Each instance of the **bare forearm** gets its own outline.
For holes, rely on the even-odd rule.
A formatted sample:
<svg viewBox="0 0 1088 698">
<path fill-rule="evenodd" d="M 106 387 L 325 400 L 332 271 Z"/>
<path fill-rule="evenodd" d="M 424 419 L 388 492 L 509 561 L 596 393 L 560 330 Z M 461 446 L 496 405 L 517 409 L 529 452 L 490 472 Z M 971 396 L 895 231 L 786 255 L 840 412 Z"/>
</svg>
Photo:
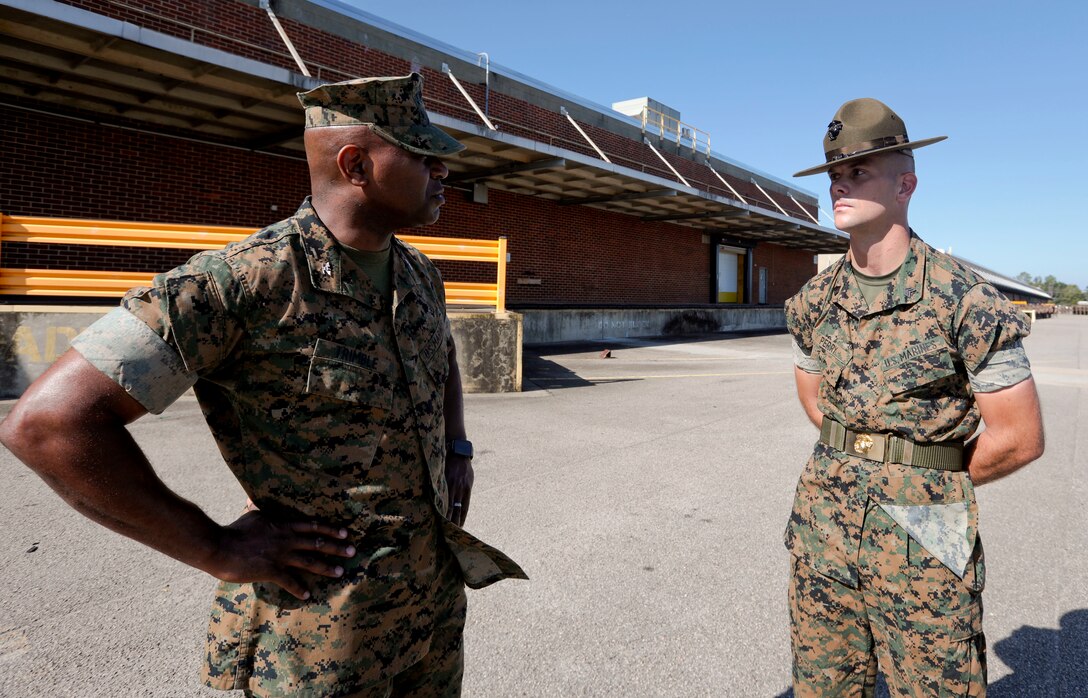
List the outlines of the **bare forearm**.
<svg viewBox="0 0 1088 698">
<path fill-rule="evenodd" d="M 818 428 L 822 426 L 823 415 L 817 407 L 815 401 L 803 405 L 806 415 L 812 424 Z"/>
<path fill-rule="evenodd" d="M 1011 474 L 1037 458 L 1042 453 L 1042 445 L 1021 441 L 1006 435 L 997 434 L 988 428 L 966 446 L 965 455 L 968 471 L 974 484 L 980 485 L 997 480 Z"/>
<path fill-rule="evenodd" d="M 823 416 L 818 407 L 818 392 L 822 375 L 808 373 L 795 366 L 795 380 L 798 398 L 808 418 L 817 428 L 821 427 Z"/>
<path fill-rule="evenodd" d="M 966 446 L 965 455 L 968 470 L 974 484 L 979 485 L 999 479 L 1008 475 L 1041 456 L 1044 450 L 1044 434 L 1039 400 L 1033 379 L 1029 378 L 1013 386 L 990 393 L 980 393 L 975 396 L 987 429 Z"/>
<path fill-rule="evenodd" d="M 0 426 L 0 441 L 40 476 L 74 508 L 100 524 L 227 582 L 273 582 L 302 600 L 309 597 L 307 573 L 334 578 L 343 575 L 342 559 L 356 555 L 346 530 L 314 520 L 276 520 L 253 510 L 227 526 L 218 526 L 195 505 L 177 496 L 159 479 L 125 426 L 145 414 L 144 408 L 123 389 L 83 359 L 78 353 L 70 349 L 27 391 Z"/>
<path fill-rule="evenodd" d="M 446 451 L 445 474 L 450 499 L 446 516 L 454 523 L 463 527 L 469 508 L 474 477 L 471 459 Z M 445 427 L 444 435 L 446 439 L 466 439 L 466 434 L 462 386 L 455 348 L 451 347 L 449 354 L 449 373 L 444 389 L 444 403 L 443 408 Z"/>
</svg>

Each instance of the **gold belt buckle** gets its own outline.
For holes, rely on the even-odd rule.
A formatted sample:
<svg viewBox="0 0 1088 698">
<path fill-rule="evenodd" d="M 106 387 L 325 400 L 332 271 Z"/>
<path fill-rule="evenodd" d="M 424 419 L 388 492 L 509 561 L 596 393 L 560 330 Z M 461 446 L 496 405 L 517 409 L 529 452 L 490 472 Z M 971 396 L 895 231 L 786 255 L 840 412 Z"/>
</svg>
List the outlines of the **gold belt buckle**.
<svg viewBox="0 0 1088 698">
<path fill-rule="evenodd" d="M 856 452 L 862 455 L 867 455 L 873 447 L 875 442 L 869 434 L 858 434 L 854 441 L 853 447 Z"/>
</svg>

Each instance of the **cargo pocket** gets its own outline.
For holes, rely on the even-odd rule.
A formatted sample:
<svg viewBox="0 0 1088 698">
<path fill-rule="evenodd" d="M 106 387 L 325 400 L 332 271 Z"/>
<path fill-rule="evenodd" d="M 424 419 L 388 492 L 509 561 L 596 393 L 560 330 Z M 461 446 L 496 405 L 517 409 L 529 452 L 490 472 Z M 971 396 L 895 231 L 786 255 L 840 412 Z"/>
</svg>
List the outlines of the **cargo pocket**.
<svg viewBox="0 0 1088 698">
<path fill-rule="evenodd" d="M 896 505 L 881 503 L 881 508 L 904 530 L 908 533 L 911 539 L 922 546 L 962 580 L 969 562 L 972 546 L 968 536 L 968 505 L 966 501 L 943 504 L 913 505 Z"/>
<path fill-rule="evenodd" d="M 391 377 L 377 370 L 374 358 L 365 352 L 319 338 L 314 347 L 307 378 L 306 393 L 313 395 L 319 395 L 387 411 L 391 408 L 393 395 Z"/>
<path fill-rule="evenodd" d="M 960 473 L 950 473 L 890 464 L 884 467 L 891 473 L 871 479 L 869 494 L 910 538 L 911 542 L 922 547 L 960 578 L 964 577 L 974 549 L 976 510 L 971 491 L 965 488 L 965 482 Z"/>
<path fill-rule="evenodd" d="M 913 614 L 904 619 L 905 661 L 901 668 L 903 675 L 922 696 L 980 696 L 985 687 L 986 640 L 982 632 L 982 603 L 972 598 L 965 607 L 946 614 Z"/>
<path fill-rule="evenodd" d="M 964 564 L 962 575 L 958 575 L 960 582 L 966 590 L 975 593 L 980 593 L 984 590 L 986 581 L 985 562 L 985 556 L 981 538 L 976 535 L 971 553 Z M 907 538 L 907 550 L 908 562 L 913 575 L 925 575 L 931 571 L 941 568 L 948 568 L 945 572 L 955 572 L 943 560 L 930 551 L 921 543 L 908 533 Z"/>
</svg>

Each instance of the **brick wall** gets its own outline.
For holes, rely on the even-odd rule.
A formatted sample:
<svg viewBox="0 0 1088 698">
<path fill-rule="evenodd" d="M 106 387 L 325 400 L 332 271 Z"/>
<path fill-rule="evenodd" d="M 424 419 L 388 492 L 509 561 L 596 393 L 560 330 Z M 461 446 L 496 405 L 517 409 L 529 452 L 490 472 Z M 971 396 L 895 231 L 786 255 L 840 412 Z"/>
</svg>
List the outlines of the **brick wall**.
<svg viewBox="0 0 1088 698">
<path fill-rule="evenodd" d="M 109 127 L 0 105 L 0 134 L 8 147 L 0 164 L 0 211 L 10 215 L 24 215 L 238 225 L 260 227 L 290 214 L 310 191 L 305 162 Z M 559 206 L 547 200 L 492 190 L 487 205 L 471 203 L 467 192 L 451 189 L 439 223 L 424 230 L 429 235 L 493 238 L 506 234 L 510 255 L 508 293 L 509 303 L 671 303 L 704 302 L 708 293 L 707 250 L 698 231 L 664 223 L 645 223 L 631 217 L 578 206 Z M 0 246 L 0 264 L 9 267 L 64 268 L 140 271 L 163 271 L 188 258 L 193 252 L 135 248 L 7 243 Z M 493 265 L 441 263 L 444 273 L 460 280 L 494 280 Z M 517 278 L 541 279 L 540 286 L 518 286 Z"/>
<path fill-rule="evenodd" d="M 211 145 L 0 105 L 0 139 L 5 145 L 0 162 L 0 211 L 7 214 L 238 225 L 260 227 L 291 214 L 310 189 L 305 163 L 300 160 Z M 511 258 L 507 277 L 508 304 L 702 304 L 708 300 L 712 282 L 709 271 L 710 249 L 697 229 L 661 222 L 651 222 L 581 206 L 561 206 L 544 199 L 490 190 L 488 205 L 472 203 L 466 191 L 451 190 L 441 220 L 425 234 L 491 238 L 506 234 Z M 263 10 L 237 0 L 62 0 L 74 6 L 292 70 L 295 66 Z M 131 248 L 6 243 L 0 248 L 1 266 L 163 271 L 186 259 L 193 252 Z M 411 62 L 284 19 L 294 43 L 311 64 L 342 71 L 328 80 L 353 75 L 404 74 Z M 596 155 L 561 114 L 492 90 L 490 111 L 505 131 L 592 156 Z M 755 251 L 754 265 L 769 268 L 768 302 L 781 303 L 815 272 L 811 253 L 762 243 Z M 669 179 L 674 177 L 644 145 L 588 123 L 582 126 L 617 163 Z M 476 118 L 447 77 L 425 66 L 427 104 L 434 110 L 475 122 Z M 731 196 L 705 165 L 668 153 L 668 159 L 696 188 Z M 439 262 L 450 279 L 489 281 L 495 277 L 491 265 Z M 750 182 L 729 176 L 730 182 L 746 199 L 765 199 Z M 62 113 L 66 108 L 7 98 L 13 104 Z M 482 104 L 483 86 L 469 83 L 464 86 Z M 798 208 L 787 199 L 778 203 L 794 213 Z M 540 284 L 518 284 L 518 279 L 539 280 Z"/>
<path fill-rule="evenodd" d="M 767 304 L 781 304 L 799 290 L 802 285 L 815 275 L 817 268 L 814 252 L 764 243 L 755 248 L 753 255 L 753 294 L 758 294 L 758 267 L 768 268 L 767 293 Z"/>
<path fill-rule="evenodd" d="M 427 234 L 445 234 L 472 237 L 507 236 L 510 256 L 507 286 L 508 301 L 512 306 L 548 303 L 635 304 L 704 303 L 709 295 L 709 245 L 703 244 L 701 231 L 664 223 L 647 223 L 631 217 L 582 206 L 560 206 L 548 200 L 490 190 L 487 205 L 472 203 L 464 193 L 452 192 L 439 222 L 427 230 Z M 518 284 L 519 279 L 541 280 L 539 285 Z"/>
<path fill-rule="evenodd" d="M 10 214 L 263 226 L 294 210 L 309 188 L 308 169 L 303 161 L 106 126 L 0 105 L 0 135 L 4 144 L 0 165 L 0 211 Z"/>
</svg>

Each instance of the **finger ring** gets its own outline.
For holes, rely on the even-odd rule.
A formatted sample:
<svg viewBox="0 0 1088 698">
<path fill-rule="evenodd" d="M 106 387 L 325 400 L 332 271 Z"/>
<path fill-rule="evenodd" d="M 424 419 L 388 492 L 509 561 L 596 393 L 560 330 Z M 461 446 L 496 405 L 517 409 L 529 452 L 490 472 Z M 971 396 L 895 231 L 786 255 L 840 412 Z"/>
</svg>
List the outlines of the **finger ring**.
<svg viewBox="0 0 1088 698">
<path fill-rule="evenodd" d="M 323 546 L 323 540 L 321 537 L 317 537 L 315 541 L 315 549 L 316 549 L 320 550 Z"/>
<path fill-rule="evenodd" d="M 461 502 L 457 502 L 452 504 L 453 507 L 462 507 L 462 503 Z"/>
</svg>

